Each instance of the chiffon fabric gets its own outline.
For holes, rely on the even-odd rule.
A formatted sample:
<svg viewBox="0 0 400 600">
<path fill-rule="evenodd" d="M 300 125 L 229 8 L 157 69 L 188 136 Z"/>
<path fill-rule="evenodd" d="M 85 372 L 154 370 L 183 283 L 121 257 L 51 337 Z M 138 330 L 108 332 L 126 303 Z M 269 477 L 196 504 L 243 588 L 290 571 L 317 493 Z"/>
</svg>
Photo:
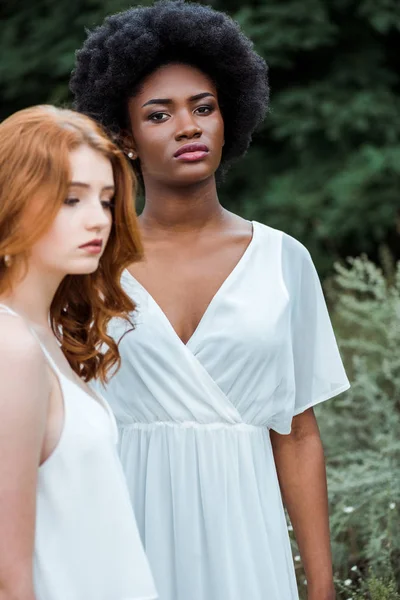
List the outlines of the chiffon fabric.
<svg viewBox="0 0 400 600">
<path fill-rule="evenodd" d="M 33 562 L 34 591 L 36 600 L 155 600 L 157 595 L 136 524 L 116 446 L 117 438 L 117 429 L 114 417 L 106 402 L 101 398 L 97 401 L 62 373 L 33 330 L 31 329 L 48 362 L 58 379 L 63 396 L 64 408 L 64 425 L 59 443 L 48 459 L 39 467 L 37 482 L 35 537 Z M 0 313 L 5 313 L 21 318 L 8 307 L 0 304 Z"/>
<path fill-rule="evenodd" d="M 241 259 L 214 296 L 195 332 L 186 345 L 180 339 L 157 303 L 128 271 L 123 272 L 122 282 L 125 289 L 138 305 L 135 330 L 128 330 L 121 320 L 112 320 L 110 334 L 120 342 L 122 367 L 106 386 L 105 395 L 116 416 L 120 434 L 120 454 L 140 532 L 161 600 L 298 600 L 291 549 L 270 440 L 269 429 L 289 435 L 293 416 L 346 390 L 349 385 L 340 357 L 317 274 L 307 250 L 295 239 L 254 221 L 252 239 Z"/>
</svg>

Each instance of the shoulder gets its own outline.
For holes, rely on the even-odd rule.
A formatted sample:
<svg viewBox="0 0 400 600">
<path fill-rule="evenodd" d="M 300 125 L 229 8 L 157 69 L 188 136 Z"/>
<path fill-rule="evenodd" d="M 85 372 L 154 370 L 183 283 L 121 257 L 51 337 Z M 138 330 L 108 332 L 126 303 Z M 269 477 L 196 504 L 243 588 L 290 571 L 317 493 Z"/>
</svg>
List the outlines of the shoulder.
<svg viewBox="0 0 400 600">
<path fill-rule="evenodd" d="M 3 384 L 11 378 L 16 377 L 20 380 L 21 385 L 25 382 L 26 386 L 31 386 L 39 382 L 42 389 L 44 384 L 50 381 L 48 374 L 46 360 L 39 344 L 27 325 L 21 317 L 0 313 L 0 378 Z"/>
<path fill-rule="evenodd" d="M 1 332 L 0 339 L 0 357 L 5 359 L 9 356 L 10 361 L 16 357 L 23 361 L 27 361 L 44 362 L 44 356 L 38 343 L 27 325 L 22 318 L 4 313 L 0 313 Z"/>
<path fill-rule="evenodd" d="M 314 264 L 309 250 L 297 239 L 283 232 L 282 237 L 282 271 L 288 273 L 295 277 L 300 276 L 306 272 L 315 270 Z"/>
<path fill-rule="evenodd" d="M 20 317 L 0 314 L 0 379 L 1 383 L 0 404 L 0 454 L 5 448 L 9 450 L 17 444 L 18 448 L 11 455 L 14 462 L 20 454 L 22 448 L 36 456 L 42 444 L 46 426 L 49 402 L 52 389 L 52 382 L 46 360 L 39 344 L 27 325 Z"/>
<path fill-rule="evenodd" d="M 275 267 L 279 273 L 279 277 L 285 293 L 291 301 L 297 302 L 300 297 L 311 295 L 320 294 L 320 283 L 318 275 L 309 251 L 300 241 L 286 233 L 268 226 L 267 225 L 257 224 L 257 229 L 260 236 L 265 238 L 265 250 L 271 254 Z"/>
<path fill-rule="evenodd" d="M 280 230 L 258 222 L 253 222 L 254 225 L 260 238 L 273 245 L 275 250 L 281 254 L 282 260 L 284 262 L 291 262 L 293 266 L 298 266 L 305 262 L 313 262 L 310 254 L 306 247 L 298 240 L 290 235 Z"/>
</svg>

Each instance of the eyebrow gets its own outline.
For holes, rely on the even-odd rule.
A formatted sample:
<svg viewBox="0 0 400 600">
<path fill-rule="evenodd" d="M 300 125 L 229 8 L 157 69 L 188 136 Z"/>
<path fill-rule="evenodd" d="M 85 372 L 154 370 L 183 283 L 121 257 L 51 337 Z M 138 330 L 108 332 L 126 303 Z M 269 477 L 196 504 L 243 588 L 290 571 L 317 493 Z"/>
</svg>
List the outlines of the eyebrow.
<svg viewBox="0 0 400 600">
<path fill-rule="evenodd" d="M 164 98 L 156 98 L 148 101 L 144 104 L 143 103 L 142 108 L 148 105 L 159 104 L 165 105 L 169 105 L 173 103 L 172 99 Z M 209 92 L 204 92 L 190 97 L 189 100 L 191 102 L 202 99 L 208 97 L 213 97 L 215 98 L 214 94 L 213 94 Z"/>
<path fill-rule="evenodd" d="M 89 184 L 81 182 L 75 181 L 71 181 L 69 184 L 70 187 L 82 187 L 86 189 L 87 189 L 91 187 Z M 107 190 L 113 191 L 115 190 L 115 186 L 105 186 L 101 189 L 109 191 Z"/>
</svg>

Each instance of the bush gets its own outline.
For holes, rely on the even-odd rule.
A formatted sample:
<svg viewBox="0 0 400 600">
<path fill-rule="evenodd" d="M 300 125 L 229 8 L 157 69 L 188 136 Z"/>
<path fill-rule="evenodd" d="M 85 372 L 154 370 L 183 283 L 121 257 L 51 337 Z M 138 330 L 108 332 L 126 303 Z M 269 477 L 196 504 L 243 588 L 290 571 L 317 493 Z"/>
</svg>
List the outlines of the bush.
<svg viewBox="0 0 400 600">
<path fill-rule="evenodd" d="M 386 273 L 364 257 L 349 260 L 347 266 L 337 265 L 331 293 L 335 295 L 335 326 L 352 386 L 349 391 L 317 410 L 326 452 L 331 510 L 331 526 L 334 564 L 340 579 L 364 579 L 369 568 L 374 573 L 361 588 L 362 596 L 354 597 L 382 600 L 399 598 L 385 580 L 400 580 L 400 331 L 400 263 L 395 267 L 386 259 Z"/>
<path fill-rule="evenodd" d="M 362 600 L 366 599 L 371 600 L 400 600 L 400 594 L 396 590 L 395 582 L 392 580 L 386 581 L 372 575 L 362 586 L 362 591 L 356 593 L 353 600 Z"/>
<path fill-rule="evenodd" d="M 333 318 L 336 332 L 352 386 L 349 391 L 316 408 L 317 415 L 326 452 L 330 505 L 332 545 L 338 600 L 399 600 L 400 566 L 400 333 L 400 262 L 396 267 L 385 253 L 383 261 L 387 267 L 383 270 L 364 257 L 349 260 L 347 265 L 336 265 L 336 276 L 329 283 L 329 298 L 334 304 Z M 295 540 L 292 539 L 295 563 L 301 597 L 306 598 L 306 583 Z"/>
<path fill-rule="evenodd" d="M 400 600 L 400 595 L 396 590 L 396 585 L 393 579 L 382 578 L 378 577 L 371 572 L 365 581 L 360 577 L 355 585 L 349 578 L 344 582 L 338 582 L 338 589 L 340 592 L 342 597 L 347 600 Z"/>
</svg>

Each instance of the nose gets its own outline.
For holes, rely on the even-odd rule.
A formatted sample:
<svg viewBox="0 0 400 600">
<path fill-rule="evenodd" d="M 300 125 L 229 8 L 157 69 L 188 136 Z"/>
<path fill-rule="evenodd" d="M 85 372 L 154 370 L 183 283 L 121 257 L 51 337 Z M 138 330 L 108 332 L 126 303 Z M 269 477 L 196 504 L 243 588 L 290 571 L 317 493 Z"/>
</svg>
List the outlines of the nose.
<svg viewBox="0 0 400 600">
<path fill-rule="evenodd" d="M 99 201 L 98 201 L 92 205 L 88 208 L 88 212 L 86 220 L 86 228 L 91 231 L 102 232 L 110 226 L 112 219 L 111 211 L 105 209 Z"/>
<path fill-rule="evenodd" d="M 198 123 L 197 119 L 190 110 L 185 111 L 181 115 L 179 119 L 178 124 L 177 130 L 175 136 L 176 141 L 180 141 L 183 139 L 194 139 L 200 138 L 202 134 L 202 130 Z"/>
</svg>

